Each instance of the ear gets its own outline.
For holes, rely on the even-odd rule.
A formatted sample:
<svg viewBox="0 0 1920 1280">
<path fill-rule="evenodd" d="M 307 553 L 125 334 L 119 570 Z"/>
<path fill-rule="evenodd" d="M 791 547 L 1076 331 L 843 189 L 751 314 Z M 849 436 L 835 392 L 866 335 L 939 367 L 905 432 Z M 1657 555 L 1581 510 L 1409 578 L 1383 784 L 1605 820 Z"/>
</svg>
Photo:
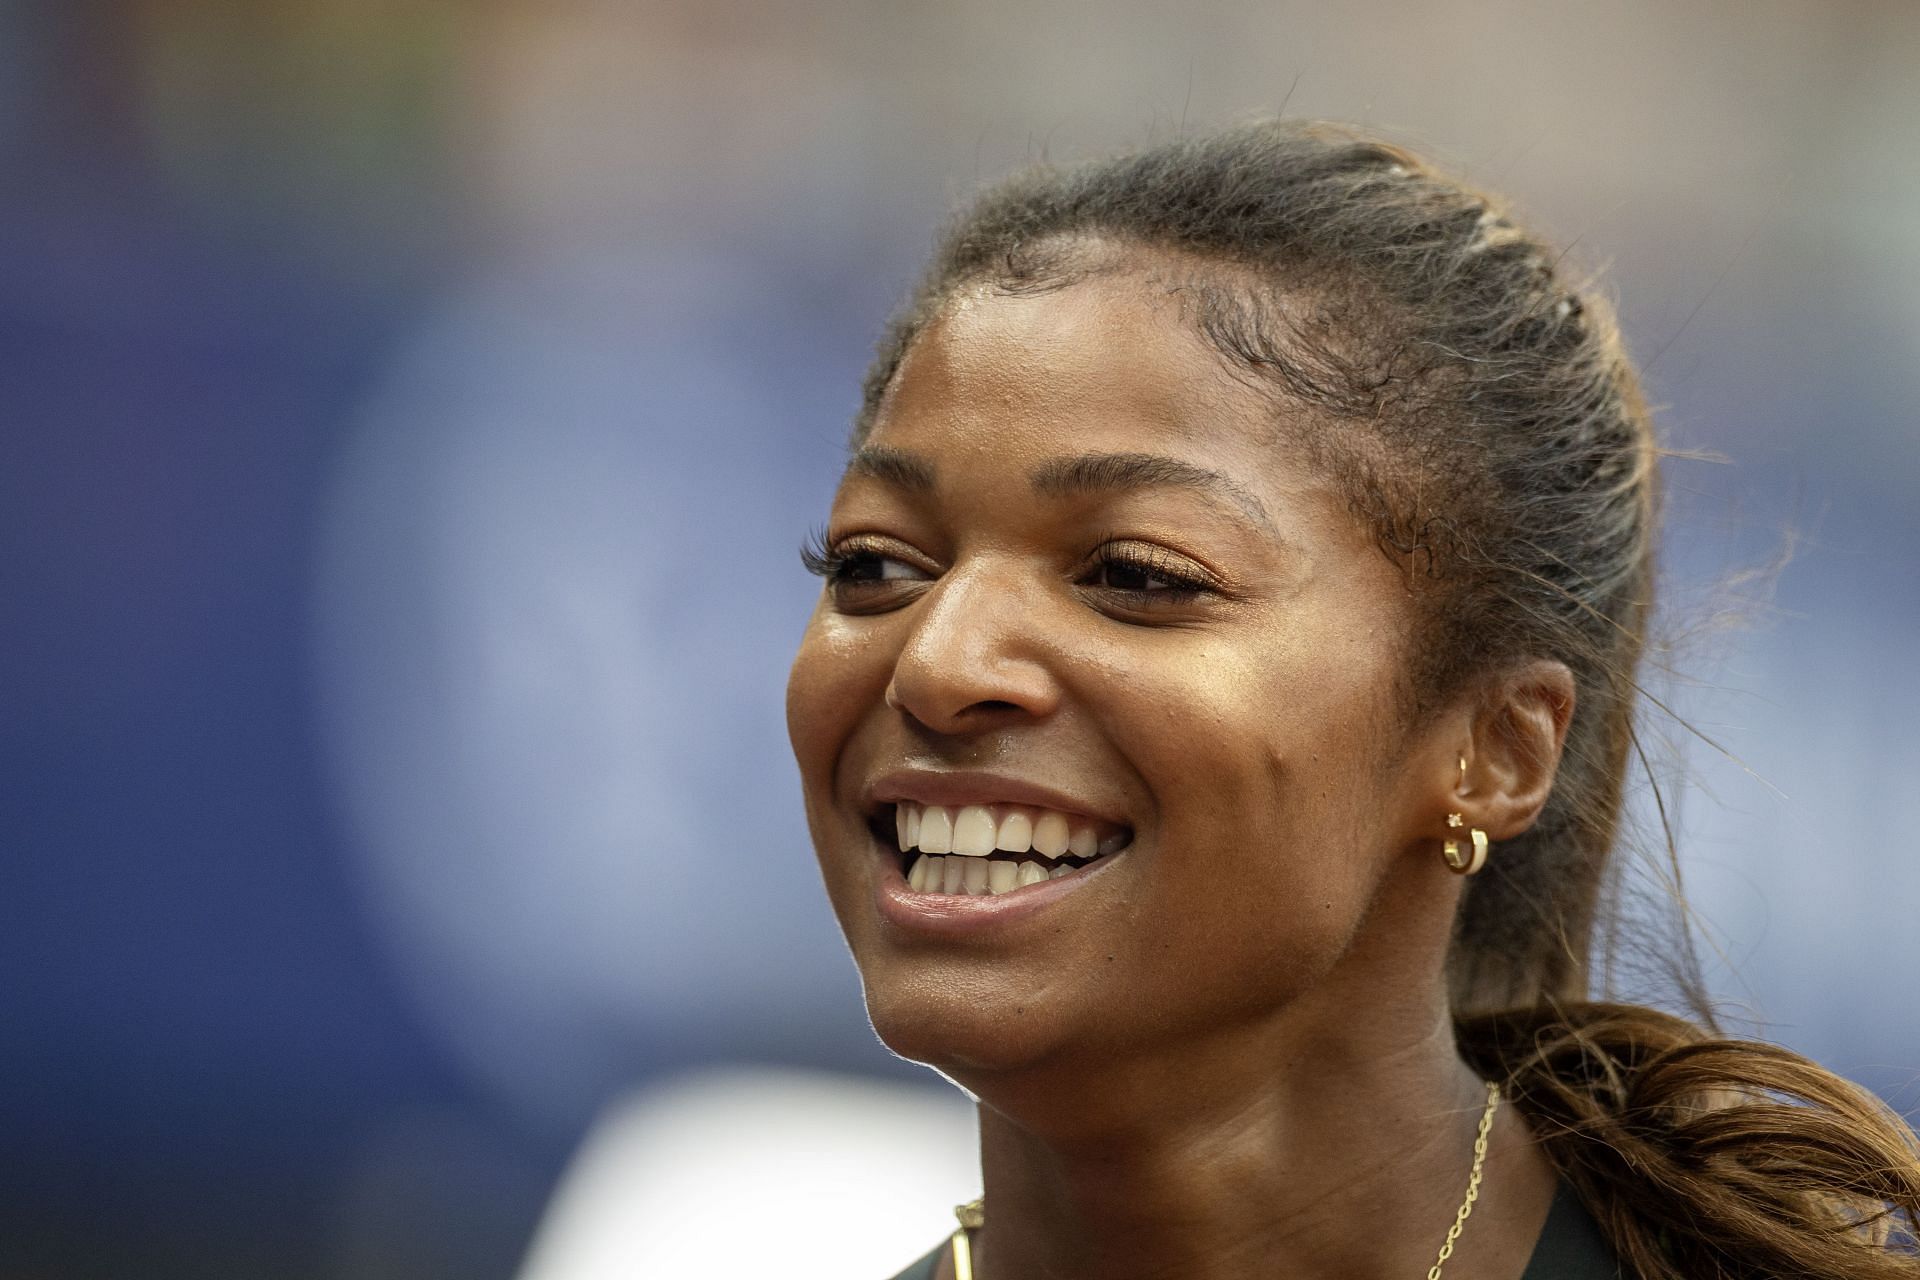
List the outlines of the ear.
<svg viewBox="0 0 1920 1280">
<path fill-rule="evenodd" d="M 1456 790 L 1454 808 L 1464 815 L 1468 827 L 1480 827 L 1496 842 L 1519 836 L 1535 823 L 1551 792 L 1575 705 L 1575 681 L 1567 665 L 1553 659 L 1531 659 L 1509 668 L 1483 685 L 1469 728 L 1470 746 L 1462 753 L 1467 764 Z"/>
</svg>

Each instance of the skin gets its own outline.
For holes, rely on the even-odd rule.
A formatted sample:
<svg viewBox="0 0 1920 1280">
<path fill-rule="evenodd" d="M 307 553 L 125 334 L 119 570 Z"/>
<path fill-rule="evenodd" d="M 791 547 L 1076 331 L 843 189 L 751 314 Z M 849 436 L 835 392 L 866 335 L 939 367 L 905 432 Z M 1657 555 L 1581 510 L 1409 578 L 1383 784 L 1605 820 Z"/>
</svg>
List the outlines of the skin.
<svg viewBox="0 0 1920 1280">
<path fill-rule="evenodd" d="M 1484 1089 L 1453 1048 L 1442 964 L 1461 885 L 1438 854 L 1449 811 L 1501 841 L 1526 830 L 1544 804 L 1572 708 L 1572 677 L 1544 660 L 1492 673 L 1438 714 L 1409 725 L 1401 688 L 1417 612 L 1406 574 L 1275 427 L 1275 399 L 1240 382 L 1191 328 L 1149 261 L 1046 293 L 1009 297 L 984 286 L 954 297 L 909 351 L 866 443 L 877 463 L 851 468 L 835 499 L 825 542 L 879 581 L 829 584 L 809 625 L 789 681 L 788 720 L 825 885 L 862 975 L 871 1020 L 886 1045 L 949 1076 L 979 1098 L 989 1224 L 977 1234 L 976 1273 L 986 1280 L 1032 1277 L 1414 1276 L 1429 1268 L 1463 1195 Z M 942 937 L 890 923 L 875 896 L 900 856 L 870 830 L 872 780 L 900 766 L 987 770 L 1061 790 L 1132 829 L 1131 845 L 1077 890 L 1001 927 Z M 1447 1270 L 1452 1276 L 1519 1277 L 1545 1216 L 1555 1179 L 1512 1109 L 1500 1111 L 1479 1203 Z M 1036 487 L 1032 478 L 1089 453 L 1167 458 L 1225 482 Z M 1102 546 L 1151 562 L 1148 569 L 1102 565 Z M 1207 579 L 1199 592 L 1170 590 L 1166 573 Z"/>
</svg>

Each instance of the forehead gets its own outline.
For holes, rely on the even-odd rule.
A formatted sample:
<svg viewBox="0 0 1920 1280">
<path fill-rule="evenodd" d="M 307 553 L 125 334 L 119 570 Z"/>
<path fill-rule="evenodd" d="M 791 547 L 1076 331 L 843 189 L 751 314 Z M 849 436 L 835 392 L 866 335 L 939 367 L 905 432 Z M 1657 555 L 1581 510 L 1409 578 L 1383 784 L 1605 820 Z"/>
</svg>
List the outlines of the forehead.
<svg viewBox="0 0 1920 1280">
<path fill-rule="evenodd" d="M 1188 316 L 1190 294 L 1167 278 L 1142 271 L 1104 273 L 1063 287 L 1034 293 L 1010 293 L 983 284 L 954 295 L 914 341 L 876 418 L 873 439 L 920 448 L 981 449 L 1003 456 L 1136 451 L 1206 455 L 1210 466 L 1233 460 L 1252 470 L 1274 461 L 1276 398 L 1235 377 Z"/>
</svg>

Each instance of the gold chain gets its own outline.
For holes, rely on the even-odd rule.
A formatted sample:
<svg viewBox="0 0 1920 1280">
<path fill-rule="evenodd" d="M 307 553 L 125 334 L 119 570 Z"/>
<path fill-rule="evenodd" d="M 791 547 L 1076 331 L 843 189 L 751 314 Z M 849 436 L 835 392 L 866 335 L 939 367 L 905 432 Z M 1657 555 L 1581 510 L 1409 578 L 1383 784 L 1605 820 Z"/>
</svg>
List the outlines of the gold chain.
<svg viewBox="0 0 1920 1280">
<path fill-rule="evenodd" d="M 1474 1155 L 1467 1192 L 1442 1245 L 1435 1263 L 1428 1273 L 1427 1280 L 1441 1280 L 1442 1268 L 1451 1256 L 1458 1239 L 1478 1197 L 1492 1122 L 1500 1099 L 1500 1091 L 1497 1082 L 1487 1082 L 1487 1101 L 1478 1125 L 1473 1149 Z"/>
<path fill-rule="evenodd" d="M 973 1280 L 970 1232 L 984 1225 L 984 1199 L 977 1199 L 971 1202 L 955 1207 L 955 1213 L 960 1225 L 954 1231 L 951 1242 L 954 1280 Z"/>
<path fill-rule="evenodd" d="M 1492 1123 L 1501 1097 L 1499 1084 L 1487 1082 L 1487 1103 L 1479 1120 L 1473 1148 L 1473 1160 L 1466 1195 L 1439 1251 L 1438 1258 L 1427 1274 L 1427 1280 L 1441 1280 L 1443 1267 L 1449 1259 L 1478 1198 Z M 954 1280 L 973 1280 L 971 1232 L 984 1225 L 984 1201 L 976 1200 L 955 1208 L 959 1225 L 950 1238 Z"/>
</svg>

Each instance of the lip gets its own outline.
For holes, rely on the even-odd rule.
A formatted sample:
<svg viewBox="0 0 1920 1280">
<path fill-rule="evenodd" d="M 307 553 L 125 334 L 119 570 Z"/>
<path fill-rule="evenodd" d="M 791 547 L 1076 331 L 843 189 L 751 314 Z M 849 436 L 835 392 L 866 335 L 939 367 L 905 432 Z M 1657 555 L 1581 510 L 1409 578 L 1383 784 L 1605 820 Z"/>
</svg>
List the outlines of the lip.
<svg viewBox="0 0 1920 1280">
<path fill-rule="evenodd" d="M 1131 830 L 1133 825 L 1109 809 L 1087 799 L 1015 777 L 978 770 L 936 770 L 905 768 L 890 771 L 869 782 L 862 795 L 863 811 L 870 816 L 882 805 L 905 800 L 925 805 L 959 806 L 971 804 L 1011 803 L 1049 809 Z"/>
<path fill-rule="evenodd" d="M 875 887 L 876 906 L 882 919 L 895 929 L 915 934 L 957 939 L 997 931 L 1051 909 L 1064 899 L 1089 888 L 1132 851 L 1128 847 L 1101 858 L 1069 876 L 1051 879 L 996 895 L 953 895 L 920 893 L 911 889 L 898 866 L 888 859 Z"/>
</svg>

